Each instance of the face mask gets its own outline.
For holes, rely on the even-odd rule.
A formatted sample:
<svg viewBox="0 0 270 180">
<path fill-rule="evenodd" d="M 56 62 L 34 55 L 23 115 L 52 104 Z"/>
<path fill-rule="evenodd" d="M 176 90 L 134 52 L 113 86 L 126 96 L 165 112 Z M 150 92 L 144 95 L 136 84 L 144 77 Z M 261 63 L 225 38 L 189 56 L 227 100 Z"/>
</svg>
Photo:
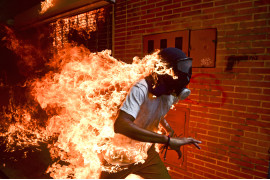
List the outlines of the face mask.
<svg viewBox="0 0 270 180">
<path fill-rule="evenodd" d="M 189 89 L 185 88 L 184 88 L 178 96 L 179 100 L 184 100 L 190 95 L 191 91 Z"/>
<path fill-rule="evenodd" d="M 173 79 L 170 75 L 164 74 L 166 75 L 157 75 L 157 82 L 154 87 L 152 85 L 151 92 L 151 93 L 158 97 L 162 95 L 174 95 L 180 97 L 180 99 L 184 99 L 190 94 L 190 90 L 189 90 L 186 88 L 185 88 L 189 82 L 189 78 L 187 74 L 185 73 L 181 74 L 178 74 L 178 79 Z"/>
</svg>

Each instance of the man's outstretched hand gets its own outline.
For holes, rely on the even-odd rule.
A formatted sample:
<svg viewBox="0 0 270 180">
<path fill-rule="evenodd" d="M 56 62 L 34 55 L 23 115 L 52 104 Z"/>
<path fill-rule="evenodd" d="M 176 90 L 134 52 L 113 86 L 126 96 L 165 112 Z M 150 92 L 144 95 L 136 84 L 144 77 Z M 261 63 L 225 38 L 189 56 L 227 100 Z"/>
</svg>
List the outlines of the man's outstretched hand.
<svg viewBox="0 0 270 180">
<path fill-rule="evenodd" d="M 193 144 L 196 148 L 201 149 L 199 145 L 197 145 L 203 142 L 196 140 L 192 138 L 171 138 L 169 143 L 169 147 L 173 150 L 175 150 L 178 154 L 179 159 L 181 158 L 182 154 L 180 150 L 180 147 L 183 145 Z"/>
</svg>

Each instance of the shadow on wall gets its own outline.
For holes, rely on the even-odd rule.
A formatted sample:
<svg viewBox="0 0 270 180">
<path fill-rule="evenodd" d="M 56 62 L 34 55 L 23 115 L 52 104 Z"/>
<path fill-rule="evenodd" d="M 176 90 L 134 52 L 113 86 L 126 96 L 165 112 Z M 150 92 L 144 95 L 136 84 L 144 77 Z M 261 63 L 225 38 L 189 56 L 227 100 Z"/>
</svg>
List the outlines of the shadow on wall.
<svg viewBox="0 0 270 180">
<path fill-rule="evenodd" d="M 236 64 L 240 62 L 241 61 L 254 60 L 258 60 L 258 56 L 229 56 L 227 59 L 227 63 L 225 71 L 231 71 L 235 65 Z"/>
</svg>

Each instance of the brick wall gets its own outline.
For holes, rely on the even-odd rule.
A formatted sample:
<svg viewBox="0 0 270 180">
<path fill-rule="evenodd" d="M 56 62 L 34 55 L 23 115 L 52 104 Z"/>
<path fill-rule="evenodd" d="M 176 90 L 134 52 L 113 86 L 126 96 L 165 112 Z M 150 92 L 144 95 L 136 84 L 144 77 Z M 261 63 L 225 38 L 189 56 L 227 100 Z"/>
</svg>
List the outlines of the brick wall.
<svg viewBox="0 0 270 180">
<path fill-rule="evenodd" d="M 173 178 L 267 178 L 269 162 L 270 132 L 270 36 L 270 2 L 266 0 L 163 0 L 117 0 L 115 7 L 115 24 L 114 57 L 131 63 L 133 56 L 142 56 L 142 35 L 189 29 L 217 28 L 216 68 L 193 68 L 193 79 L 189 86 L 192 92 L 188 100 L 176 106 L 190 108 L 189 135 L 203 141 L 202 149 L 198 150 L 190 146 L 187 147 L 187 166 L 185 170 L 173 169 L 170 172 Z M 234 64 L 228 69 L 229 62 Z"/>
</svg>

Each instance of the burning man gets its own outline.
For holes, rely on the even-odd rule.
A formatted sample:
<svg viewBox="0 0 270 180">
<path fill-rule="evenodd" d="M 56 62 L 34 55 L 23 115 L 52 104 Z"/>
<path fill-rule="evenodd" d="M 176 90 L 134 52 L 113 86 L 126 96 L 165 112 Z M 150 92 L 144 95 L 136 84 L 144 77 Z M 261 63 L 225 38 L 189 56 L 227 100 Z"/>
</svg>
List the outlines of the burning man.
<svg viewBox="0 0 270 180">
<path fill-rule="evenodd" d="M 123 158 L 123 156 L 119 156 L 120 158 L 105 159 L 108 165 L 117 165 L 121 167 L 121 170 L 112 173 L 103 171 L 100 176 L 101 179 L 110 178 L 116 179 L 125 178 L 130 174 L 135 174 L 147 179 L 158 179 L 163 178 L 168 179 L 171 177 L 155 149 L 154 143 L 164 144 L 165 149 L 170 148 L 174 150 L 178 153 L 179 159 L 181 156 L 180 148 L 182 145 L 193 144 L 199 149 L 201 148 L 197 145 L 202 142 L 191 138 L 179 138 L 173 137 L 174 131 L 167 122 L 164 117 L 167 113 L 173 104 L 177 103 L 179 100 L 183 100 L 188 97 L 191 91 L 185 87 L 189 84 L 192 72 L 192 59 L 186 56 L 180 49 L 174 48 L 167 48 L 162 50 L 159 54 L 162 60 L 168 64 L 173 70 L 175 76 L 171 76 L 167 74 L 160 75 L 155 73 L 141 80 L 132 87 L 121 108 L 114 125 L 114 130 L 117 136 L 119 134 L 127 139 L 126 143 L 134 144 L 133 140 L 145 144 L 144 149 L 147 155 L 142 162 L 137 162 L 131 158 Z M 158 129 L 160 123 L 166 131 L 167 135 L 160 134 L 156 133 Z"/>
</svg>

